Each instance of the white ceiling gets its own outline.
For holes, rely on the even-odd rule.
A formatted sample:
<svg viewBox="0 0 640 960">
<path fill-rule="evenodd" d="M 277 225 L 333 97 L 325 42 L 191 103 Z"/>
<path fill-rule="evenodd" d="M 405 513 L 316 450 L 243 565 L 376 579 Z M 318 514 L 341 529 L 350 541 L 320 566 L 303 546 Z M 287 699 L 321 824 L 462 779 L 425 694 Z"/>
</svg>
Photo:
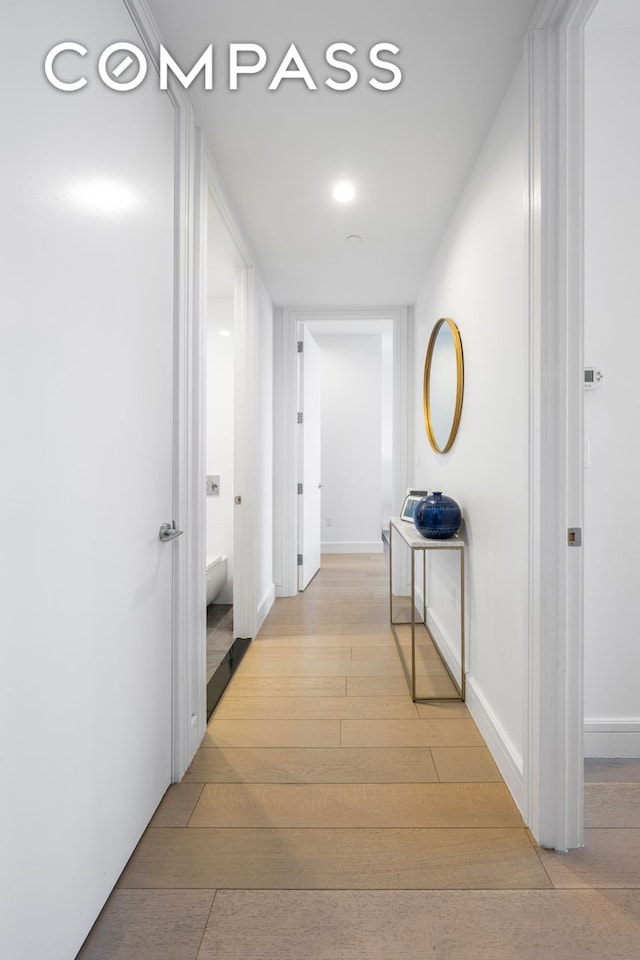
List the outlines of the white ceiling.
<svg viewBox="0 0 640 960">
<path fill-rule="evenodd" d="M 600 0 L 589 22 L 587 27 L 624 29 L 636 29 L 640 27 L 640 5 L 637 0 Z"/>
<path fill-rule="evenodd" d="M 186 73 L 209 43 L 214 45 L 214 90 L 206 91 L 194 84 L 190 92 L 198 118 L 215 155 L 225 187 L 255 251 L 261 273 L 274 303 L 279 306 L 350 307 L 412 303 L 521 54 L 524 35 L 537 0 L 327 0 L 313 4 L 292 0 L 149 0 L 167 47 Z M 368 48 L 381 40 L 398 44 L 404 78 L 401 86 L 391 93 L 376 92 L 366 81 L 375 73 L 368 63 Z M 228 91 L 227 54 L 229 42 L 258 42 L 268 53 L 268 66 L 261 75 L 241 77 L 238 91 Z M 353 62 L 361 72 L 356 88 L 338 94 L 323 83 L 331 73 L 323 58 L 326 47 L 341 40 L 357 47 Z M 285 80 L 276 92 L 266 89 L 291 41 L 296 44 L 319 88 L 310 92 L 301 80 Z M 359 195 L 351 205 L 339 206 L 331 198 L 332 183 L 346 176 L 355 183 Z M 346 245 L 346 236 L 356 233 L 364 238 L 359 246 Z"/>
</svg>

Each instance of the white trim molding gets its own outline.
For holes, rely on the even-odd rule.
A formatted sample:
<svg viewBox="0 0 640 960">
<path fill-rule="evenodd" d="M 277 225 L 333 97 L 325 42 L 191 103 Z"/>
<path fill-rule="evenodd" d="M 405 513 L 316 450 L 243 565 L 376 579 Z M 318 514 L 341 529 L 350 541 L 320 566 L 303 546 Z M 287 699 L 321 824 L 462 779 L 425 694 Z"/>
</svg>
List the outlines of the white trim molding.
<svg viewBox="0 0 640 960">
<path fill-rule="evenodd" d="M 277 466 L 274 478 L 274 572 L 277 596 L 293 596 L 298 592 L 297 559 L 298 540 L 297 535 L 298 513 L 297 483 L 298 479 L 297 380 L 297 344 L 299 323 L 323 321 L 356 321 L 389 320 L 393 322 L 393 502 L 400 505 L 403 501 L 408 483 L 409 443 L 411 425 L 408 415 L 411 378 L 408 348 L 411 322 L 411 310 L 406 305 L 386 308 L 314 310 L 310 308 L 287 308 L 274 311 L 274 462 Z M 347 552 L 327 549 L 333 545 L 323 545 L 323 552 Z"/>
<path fill-rule="evenodd" d="M 369 542 L 346 542 L 342 541 L 336 542 L 325 541 L 321 542 L 321 554 L 358 554 L 383 553 L 383 542 L 380 540 Z"/>
<path fill-rule="evenodd" d="M 197 488 L 198 476 L 204 477 L 204 471 L 200 471 L 198 438 L 193 429 L 193 403 L 198 391 L 199 333 L 194 306 L 194 246 L 197 241 L 192 225 L 195 198 L 194 183 L 196 146 L 193 108 L 184 90 L 171 79 L 167 93 L 175 110 L 176 124 L 174 298 L 174 358 L 173 517 L 185 535 L 173 548 L 172 661 L 172 781 L 180 780 L 200 743 L 205 730 L 204 665 L 200 684 L 201 664 L 200 635 L 204 627 L 204 555 L 201 563 L 198 551 L 199 512 Z M 162 37 L 146 0 L 123 0 L 151 60 L 157 72 Z"/>
<path fill-rule="evenodd" d="M 206 323 L 206 304 L 205 299 L 207 264 L 206 231 L 208 205 L 211 200 L 234 245 L 241 265 L 236 268 L 234 282 L 234 455 L 234 494 L 241 500 L 234 508 L 234 633 L 236 637 L 254 638 L 261 623 L 262 601 L 258 602 L 257 499 L 259 470 L 256 436 L 259 399 L 257 394 L 258 346 L 257 310 L 255 256 L 224 188 L 216 162 L 202 133 L 198 130 L 199 142 L 198 166 L 201 172 L 198 180 L 200 229 L 197 259 L 196 284 L 198 304 L 198 325 L 203 342 Z M 204 435 L 205 383 L 203 374 L 199 403 L 193 406 L 202 422 L 199 431 L 204 452 Z M 205 499 L 203 491 L 200 501 L 202 513 L 201 535 L 204 539 L 204 519 Z"/>
<path fill-rule="evenodd" d="M 206 499 L 205 492 L 206 458 L 205 416 L 206 402 L 206 324 L 207 242 L 209 202 L 213 202 L 245 266 L 239 270 L 236 279 L 236 291 L 241 301 L 240 344 L 235 348 L 241 352 L 253 328 L 245 314 L 254 307 L 252 253 L 224 190 L 215 161 L 201 132 L 195 130 L 193 220 L 194 242 L 192 281 L 194 307 L 190 333 L 187 401 L 188 405 L 187 443 L 181 455 L 190 508 L 185 540 L 188 569 L 185 584 L 190 613 L 189 644 L 191 653 L 185 668 L 192 706 L 189 717 L 190 737 L 183 773 L 206 731 Z M 238 610 L 234 612 L 234 622 L 242 629 L 256 622 L 256 607 L 251 598 L 255 593 L 255 577 L 242 581 L 246 571 L 236 563 L 234 582 L 234 604 L 236 600 L 236 584 L 240 584 Z M 249 493 L 241 525 L 240 540 L 245 536 L 245 524 L 251 529 L 252 499 Z M 236 546 L 234 553 L 249 557 L 249 567 L 256 552 L 243 547 L 240 552 Z M 239 475 L 244 478 L 250 468 L 243 468 Z M 179 769 L 174 771 L 175 780 L 182 775 Z M 247 607 L 254 612 L 247 617 L 244 612 Z M 250 398 L 243 398 L 243 402 L 250 403 Z M 247 322 L 251 330 L 247 334 Z"/>
<path fill-rule="evenodd" d="M 640 757 L 640 719 L 585 719 L 584 730 L 585 757 L 634 758 Z"/>
<path fill-rule="evenodd" d="M 527 794 L 522 757 L 515 748 L 476 684 L 473 675 L 468 675 L 466 681 L 466 704 L 488 747 L 517 805 L 521 811 L 525 808 Z"/>
<path fill-rule="evenodd" d="M 234 303 L 234 492 L 241 501 L 234 506 L 234 633 L 236 637 L 251 638 L 256 636 L 258 610 L 257 595 L 257 478 L 260 470 L 256 457 L 257 390 L 258 342 L 256 312 L 255 273 L 253 268 L 236 268 Z"/>
<path fill-rule="evenodd" d="M 274 472 L 274 576 L 276 584 L 276 595 L 280 597 L 294 596 L 298 589 L 297 550 L 298 503 L 297 498 L 298 467 L 297 390 L 297 320 L 281 309 L 275 309 L 274 314 L 274 464 L 276 468 Z"/>
<path fill-rule="evenodd" d="M 583 829 L 582 550 L 567 546 L 567 529 L 583 525 L 582 425 L 583 233 L 582 229 L 584 90 L 583 67 L 584 27 L 596 0 L 542 0 L 530 27 L 526 52 L 529 67 L 530 115 L 530 464 L 529 650 L 528 733 L 525 761 L 526 803 L 522 810 L 539 844 L 561 850 L 581 846 Z"/>
</svg>

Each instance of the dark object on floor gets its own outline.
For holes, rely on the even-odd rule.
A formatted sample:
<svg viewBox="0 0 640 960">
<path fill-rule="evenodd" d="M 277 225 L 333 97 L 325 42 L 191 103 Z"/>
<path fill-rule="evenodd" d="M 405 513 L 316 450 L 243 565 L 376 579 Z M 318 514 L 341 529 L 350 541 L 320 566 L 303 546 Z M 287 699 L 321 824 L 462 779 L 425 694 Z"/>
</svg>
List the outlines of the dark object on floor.
<svg viewBox="0 0 640 960">
<path fill-rule="evenodd" d="M 207 685 L 207 723 L 215 708 L 251 642 L 251 638 L 236 638 L 211 678 Z"/>
</svg>

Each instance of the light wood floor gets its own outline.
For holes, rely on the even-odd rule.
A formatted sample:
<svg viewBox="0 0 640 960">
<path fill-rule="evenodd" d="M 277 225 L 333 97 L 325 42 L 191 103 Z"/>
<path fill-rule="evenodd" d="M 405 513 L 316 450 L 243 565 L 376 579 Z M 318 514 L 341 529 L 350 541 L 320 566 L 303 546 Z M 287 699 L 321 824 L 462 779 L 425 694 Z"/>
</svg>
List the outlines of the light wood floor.
<svg viewBox="0 0 640 960">
<path fill-rule="evenodd" d="M 431 957 L 441 960 L 551 960 L 640 958 L 640 763 L 618 764 L 614 776 L 625 783 L 605 782 L 604 767 L 593 766 L 586 792 L 587 847 L 566 856 L 537 850 L 466 707 L 460 703 L 412 704 L 399 653 L 388 623 L 387 575 L 384 556 L 324 556 L 323 567 L 304 595 L 277 601 L 212 718 L 204 741 L 182 783 L 170 788 L 80 954 L 79 960 L 382 960 Z M 433 649 L 423 643 L 418 658 L 419 693 L 445 692 L 450 684 Z M 406 655 L 407 634 L 399 645 Z"/>
</svg>

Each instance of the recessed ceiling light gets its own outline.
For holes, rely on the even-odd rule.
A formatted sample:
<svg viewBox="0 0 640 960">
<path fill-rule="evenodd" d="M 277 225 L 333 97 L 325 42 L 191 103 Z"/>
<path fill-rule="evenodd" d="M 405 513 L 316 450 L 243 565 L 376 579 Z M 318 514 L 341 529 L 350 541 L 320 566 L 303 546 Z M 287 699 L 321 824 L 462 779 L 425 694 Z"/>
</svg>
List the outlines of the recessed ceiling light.
<svg viewBox="0 0 640 960">
<path fill-rule="evenodd" d="M 227 337 L 231 336 L 231 332 L 227 329 L 224 329 L 219 331 L 219 335 L 223 337 Z"/>
<path fill-rule="evenodd" d="M 353 234 L 346 237 L 346 243 L 352 246 L 359 245 L 362 241 L 362 236 L 355 234 Z"/>
<path fill-rule="evenodd" d="M 347 181 L 341 181 L 334 186 L 333 191 L 333 196 L 335 200 L 342 203 L 346 203 L 351 201 L 355 198 L 356 192 L 354 185 Z"/>
</svg>

